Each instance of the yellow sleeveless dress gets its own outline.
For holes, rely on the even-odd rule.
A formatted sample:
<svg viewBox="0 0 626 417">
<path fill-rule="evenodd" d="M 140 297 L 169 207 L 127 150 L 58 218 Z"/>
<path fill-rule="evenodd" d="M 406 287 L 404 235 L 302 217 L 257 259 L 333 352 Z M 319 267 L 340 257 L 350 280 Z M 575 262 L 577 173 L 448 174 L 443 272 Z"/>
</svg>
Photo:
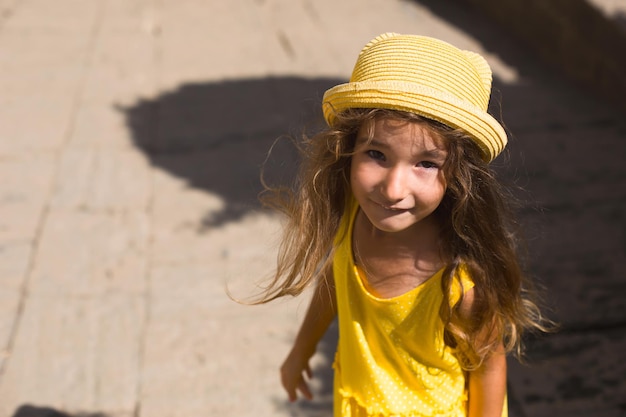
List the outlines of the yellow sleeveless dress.
<svg viewBox="0 0 626 417">
<path fill-rule="evenodd" d="M 442 269 L 418 287 L 402 295 L 386 299 L 377 298 L 365 289 L 362 275 L 354 262 L 352 248 L 352 228 L 359 206 L 354 202 L 344 217 L 336 239 L 336 249 L 333 266 L 337 300 L 339 329 L 339 341 L 334 366 L 335 370 L 334 393 L 334 415 L 344 417 L 396 416 L 401 417 L 433 416 L 466 417 L 467 395 L 465 374 L 451 348 L 444 344 L 444 327 L 438 313 L 443 299 L 441 288 Z M 461 273 L 453 286 L 450 298 L 452 305 L 459 300 L 461 292 L 474 286 L 467 274 Z"/>
</svg>

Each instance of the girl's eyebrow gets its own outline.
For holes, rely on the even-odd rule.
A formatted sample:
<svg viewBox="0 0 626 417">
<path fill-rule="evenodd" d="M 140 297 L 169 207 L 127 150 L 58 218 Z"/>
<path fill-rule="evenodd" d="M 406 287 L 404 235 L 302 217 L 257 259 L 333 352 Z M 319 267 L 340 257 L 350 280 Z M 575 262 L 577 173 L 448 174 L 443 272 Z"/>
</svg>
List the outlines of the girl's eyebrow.
<svg viewBox="0 0 626 417">
<path fill-rule="evenodd" d="M 437 159 L 445 159 L 447 156 L 447 151 L 437 148 L 430 148 L 432 149 L 427 149 L 420 152 L 418 156 L 423 157 Z M 379 141 L 375 139 L 371 139 L 370 141 L 368 137 L 358 137 L 357 140 L 357 144 L 365 144 L 373 146 L 378 148 L 385 149 L 389 149 L 390 145 L 384 142 Z"/>
<path fill-rule="evenodd" d="M 365 136 L 364 136 L 357 138 L 357 144 L 365 144 L 380 148 L 387 149 L 391 147 L 387 144 L 387 143 L 379 141 L 375 139 L 371 139 Z"/>
<path fill-rule="evenodd" d="M 434 149 L 428 149 L 421 152 L 421 156 L 422 155 L 426 157 L 437 159 L 437 158 L 441 158 L 445 159 L 447 156 L 447 152 L 443 150 L 436 148 L 432 148 Z"/>
</svg>

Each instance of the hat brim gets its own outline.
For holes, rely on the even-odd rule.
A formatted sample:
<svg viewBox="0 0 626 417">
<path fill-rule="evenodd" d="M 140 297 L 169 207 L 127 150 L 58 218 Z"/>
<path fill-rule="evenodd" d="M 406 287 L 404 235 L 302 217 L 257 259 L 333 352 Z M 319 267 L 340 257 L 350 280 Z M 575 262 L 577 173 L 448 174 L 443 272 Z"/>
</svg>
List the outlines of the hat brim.
<svg viewBox="0 0 626 417">
<path fill-rule="evenodd" d="M 507 142 L 507 136 L 502 126 L 487 112 L 451 94 L 418 84 L 398 81 L 365 81 L 340 84 L 330 89 L 324 94 L 322 106 L 325 120 L 331 127 L 334 123 L 335 115 L 349 108 L 380 108 L 410 112 L 441 122 L 451 127 L 463 130 L 475 139 L 489 161 L 493 160 L 504 148 Z"/>
</svg>

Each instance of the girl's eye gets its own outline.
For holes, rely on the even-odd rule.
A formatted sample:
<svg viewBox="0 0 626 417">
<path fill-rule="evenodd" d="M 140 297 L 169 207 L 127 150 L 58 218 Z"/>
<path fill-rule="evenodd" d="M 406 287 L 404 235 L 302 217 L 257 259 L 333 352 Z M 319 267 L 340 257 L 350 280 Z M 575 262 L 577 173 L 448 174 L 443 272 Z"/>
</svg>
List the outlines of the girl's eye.
<svg viewBox="0 0 626 417">
<path fill-rule="evenodd" d="M 383 153 L 379 151 L 375 150 L 370 150 L 366 151 L 366 153 L 369 157 L 375 160 L 385 160 L 385 157 Z"/>
<path fill-rule="evenodd" d="M 422 161 L 417 164 L 418 167 L 421 167 L 429 169 L 434 168 L 438 168 L 438 164 L 435 163 L 430 161 Z"/>
</svg>

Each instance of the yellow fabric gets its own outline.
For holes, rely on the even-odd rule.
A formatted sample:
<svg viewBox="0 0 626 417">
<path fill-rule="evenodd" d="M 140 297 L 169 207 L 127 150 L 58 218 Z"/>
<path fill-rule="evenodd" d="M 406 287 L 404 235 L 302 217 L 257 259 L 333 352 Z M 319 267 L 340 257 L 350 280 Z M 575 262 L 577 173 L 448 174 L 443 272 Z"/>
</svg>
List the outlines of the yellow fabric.
<svg viewBox="0 0 626 417">
<path fill-rule="evenodd" d="M 339 334 L 339 343 L 335 362 L 334 413 L 336 417 L 395 416 L 409 417 L 418 416 L 440 416 L 459 417 L 466 416 L 467 391 L 465 385 L 465 375 L 451 349 L 443 343 L 443 324 L 439 317 L 439 308 L 443 299 L 441 288 L 442 271 L 438 272 L 420 286 L 400 296 L 388 299 L 380 299 L 369 293 L 363 284 L 363 277 L 354 263 L 352 248 L 352 227 L 358 207 L 355 202 L 344 219 L 336 240 L 336 251 L 333 265 L 338 306 Z M 453 288 L 450 298 L 452 304 L 457 302 L 462 291 L 466 291 L 474 285 L 466 274 L 462 273 Z"/>
</svg>

